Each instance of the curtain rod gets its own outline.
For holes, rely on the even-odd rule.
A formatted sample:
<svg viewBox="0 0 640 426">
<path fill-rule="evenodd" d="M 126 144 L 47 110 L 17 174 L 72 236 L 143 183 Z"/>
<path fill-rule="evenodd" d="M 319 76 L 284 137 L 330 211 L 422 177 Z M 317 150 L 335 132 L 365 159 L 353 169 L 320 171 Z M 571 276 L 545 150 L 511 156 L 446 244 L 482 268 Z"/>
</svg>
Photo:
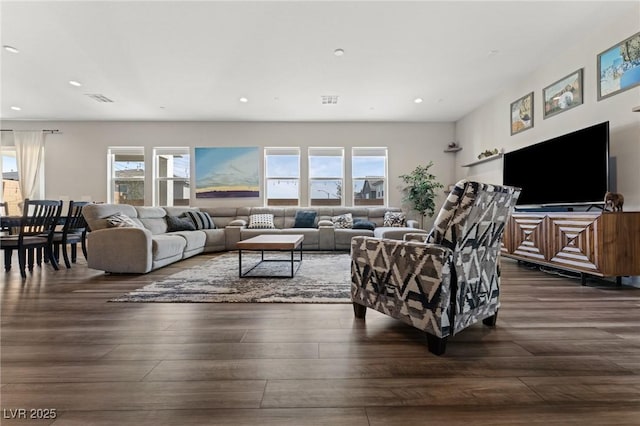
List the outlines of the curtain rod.
<svg viewBox="0 0 640 426">
<path fill-rule="evenodd" d="M 53 134 L 55 134 L 62 133 L 57 129 L 43 129 L 42 132 Z M 15 131 L 12 129 L 0 129 L 1 132 L 10 131 Z"/>
</svg>

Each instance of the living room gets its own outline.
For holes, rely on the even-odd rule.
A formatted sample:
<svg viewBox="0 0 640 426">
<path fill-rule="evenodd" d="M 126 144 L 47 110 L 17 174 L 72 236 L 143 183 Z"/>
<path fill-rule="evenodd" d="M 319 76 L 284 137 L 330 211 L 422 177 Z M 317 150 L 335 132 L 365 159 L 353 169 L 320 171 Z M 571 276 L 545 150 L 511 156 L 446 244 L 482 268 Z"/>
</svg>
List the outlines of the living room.
<svg viewBox="0 0 640 426">
<path fill-rule="evenodd" d="M 401 175 L 427 162 L 445 189 L 464 178 L 502 185 L 502 161 L 477 162 L 480 153 L 497 149 L 501 155 L 602 122 L 609 122 L 610 190 L 624 195 L 624 212 L 640 211 L 640 86 L 604 95 L 598 76 L 600 55 L 639 32 L 640 2 L 235 2 L 117 2 L 2 2 L 2 43 L 19 51 L 2 50 L 2 154 L 15 155 L 12 130 L 47 130 L 37 198 L 114 202 L 109 156 L 112 149 L 136 147 L 144 154 L 144 205 L 154 205 L 153 149 L 181 147 L 189 149 L 191 178 L 197 176 L 195 147 L 299 148 L 300 152 L 300 207 L 309 206 L 308 151 L 315 148 L 340 148 L 344 151 L 345 207 L 354 206 L 351 161 L 354 148 L 384 147 L 387 151 L 387 205 L 399 207 L 418 218 L 403 201 Z M 460 423 L 472 416 L 480 424 L 494 424 L 496 412 L 515 423 L 632 424 L 640 413 L 633 405 L 639 395 L 632 387 L 638 380 L 637 277 L 627 277 L 623 287 L 591 281 L 586 288 L 574 279 L 526 269 L 512 261 L 504 261 L 503 277 L 512 287 L 497 335 L 478 328 L 452 342 L 449 360 L 432 357 L 415 332 L 381 315 L 368 314 L 366 325 L 354 321 L 350 305 L 106 303 L 111 299 L 198 263 L 199 255 L 145 275 L 110 275 L 86 268 L 82 255 L 70 270 L 37 267 L 24 283 L 16 270 L 2 276 L 3 410 L 53 408 L 60 418 L 38 420 L 35 424 L 179 424 L 188 417 L 192 424 L 245 424 L 258 421 L 270 424 L 424 424 L 424 418 Z M 579 71 L 582 102 L 558 114 L 545 114 L 544 90 Z M 199 198 L 191 184 L 189 204 L 198 208 L 265 206 L 264 190 L 258 198 Z M 532 119 L 514 133 L 511 107 L 532 92 Z M 437 395 L 437 379 L 445 381 L 446 392 L 468 392 L 469 401 Z M 573 403 L 559 395 L 573 393 L 580 384 L 595 394 L 578 393 Z M 416 377 L 401 373 L 402 361 L 416 363 Z M 2 424 L 28 424 L 4 410 Z M 478 379 L 477 388 L 469 386 L 461 370 Z M 337 104 L 323 104 L 323 95 L 338 95 Z M 86 94 L 102 94 L 114 102 L 98 102 Z M 435 201 L 439 210 L 448 194 L 442 190 Z M 308 363 L 301 362 L 314 350 L 321 354 Z M 422 228 L 430 230 L 434 217 L 426 218 Z M 264 184 L 263 157 L 257 168 Z M 607 413 L 614 402 L 619 417 Z M 467 39 L 453 38 L 462 28 Z M 418 388 L 402 388 L 407 379 Z M 538 306 L 553 298 L 553 307 Z M 535 325 L 527 336 L 527 321 Z"/>
</svg>

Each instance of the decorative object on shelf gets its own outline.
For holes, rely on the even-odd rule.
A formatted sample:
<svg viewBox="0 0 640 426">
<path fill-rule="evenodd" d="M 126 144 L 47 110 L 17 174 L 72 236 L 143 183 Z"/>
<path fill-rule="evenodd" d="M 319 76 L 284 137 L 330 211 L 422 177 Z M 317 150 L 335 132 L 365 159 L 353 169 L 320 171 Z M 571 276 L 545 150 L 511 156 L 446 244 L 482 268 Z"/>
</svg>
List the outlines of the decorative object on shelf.
<svg viewBox="0 0 640 426">
<path fill-rule="evenodd" d="M 639 32 L 601 53 L 597 57 L 597 71 L 599 76 L 598 85 L 598 101 L 640 85 L 640 32 Z"/>
<path fill-rule="evenodd" d="M 640 112 L 640 106 L 635 106 L 637 107 L 632 108 L 632 112 Z"/>
<path fill-rule="evenodd" d="M 502 150 L 497 154 L 491 155 L 464 165 L 463 163 L 462 167 L 470 167 L 483 163 L 495 160 L 503 157 L 503 150 Z"/>
<path fill-rule="evenodd" d="M 533 103 L 534 95 L 532 91 L 526 95 L 513 102 L 510 106 L 511 120 L 511 135 L 513 135 L 532 128 L 534 123 L 533 108 Z"/>
<path fill-rule="evenodd" d="M 624 197 L 621 193 L 606 192 L 604 199 L 605 204 L 604 209 L 606 211 L 610 211 L 614 212 L 619 211 L 623 211 Z"/>
<path fill-rule="evenodd" d="M 492 149 L 494 150 L 486 150 L 480 153 L 477 157 L 478 159 L 482 159 L 488 157 L 499 154 L 499 150 L 496 148 Z"/>
<path fill-rule="evenodd" d="M 457 142 L 453 141 L 448 144 L 446 150 L 445 148 L 444 152 L 456 152 L 462 150 L 462 147 L 459 146 Z"/>
<path fill-rule="evenodd" d="M 544 101 L 543 116 L 544 119 L 548 118 L 580 105 L 583 103 L 583 69 L 579 69 L 555 82 L 543 89 L 543 103 Z"/>
<path fill-rule="evenodd" d="M 409 203 L 414 210 L 420 213 L 420 228 L 423 228 L 423 222 L 425 214 L 432 218 L 435 211 L 435 199 L 437 195 L 436 191 L 444 188 L 444 185 L 440 183 L 436 180 L 436 176 L 429 172 L 429 168 L 433 166 L 433 162 L 431 161 L 425 166 L 419 165 L 410 173 L 399 176 L 406 185 L 403 189 L 404 196 L 403 201 Z"/>
</svg>

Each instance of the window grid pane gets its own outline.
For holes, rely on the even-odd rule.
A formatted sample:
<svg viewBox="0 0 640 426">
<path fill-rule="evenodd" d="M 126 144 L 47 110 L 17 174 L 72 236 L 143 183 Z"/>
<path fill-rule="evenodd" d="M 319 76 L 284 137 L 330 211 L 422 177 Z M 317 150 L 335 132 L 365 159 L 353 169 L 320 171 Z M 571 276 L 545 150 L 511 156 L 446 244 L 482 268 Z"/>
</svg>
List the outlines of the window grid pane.
<svg viewBox="0 0 640 426">
<path fill-rule="evenodd" d="M 190 179 L 191 159 L 189 147 L 163 147 L 161 148 L 154 148 L 154 184 L 153 204 L 157 206 L 186 206 L 190 204 L 191 191 L 190 188 Z"/>
<path fill-rule="evenodd" d="M 343 179 L 310 179 L 310 206 L 338 206 L 342 205 L 342 197 Z"/>
<path fill-rule="evenodd" d="M 144 195 L 145 179 L 145 163 L 144 148 L 140 147 L 113 147 L 108 149 L 108 157 L 110 161 L 109 167 L 110 171 L 108 198 L 108 202 L 118 204 L 145 205 Z"/>
<path fill-rule="evenodd" d="M 386 176 L 387 152 L 387 148 L 354 148 L 352 151 L 352 170 L 353 206 L 386 205 L 386 191 L 385 191 L 387 180 Z"/>
<path fill-rule="evenodd" d="M 300 153 L 299 148 L 265 148 L 265 204 L 271 206 L 299 206 L 300 182 Z"/>
</svg>

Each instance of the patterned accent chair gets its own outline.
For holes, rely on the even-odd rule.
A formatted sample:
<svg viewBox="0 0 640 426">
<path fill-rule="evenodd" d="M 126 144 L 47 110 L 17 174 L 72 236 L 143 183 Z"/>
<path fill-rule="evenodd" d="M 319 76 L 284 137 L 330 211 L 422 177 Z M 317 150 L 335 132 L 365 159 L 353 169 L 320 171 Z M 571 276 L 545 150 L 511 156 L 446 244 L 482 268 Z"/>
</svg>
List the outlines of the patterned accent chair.
<svg viewBox="0 0 640 426">
<path fill-rule="evenodd" d="M 489 326 L 495 325 L 499 306 L 500 276 L 499 258 L 504 228 L 520 193 L 520 189 L 461 180 L 448 196 L 429 234 L 406 234 L 404 241 L 355 236 L 351 243 L 351 294 L 355 317 L 364 319 L 367 308 L 374 309 L 426 332 L 429 351 L 439 356 L 445 352 L 447 338 L 480 321 Z"/>
</svg>

